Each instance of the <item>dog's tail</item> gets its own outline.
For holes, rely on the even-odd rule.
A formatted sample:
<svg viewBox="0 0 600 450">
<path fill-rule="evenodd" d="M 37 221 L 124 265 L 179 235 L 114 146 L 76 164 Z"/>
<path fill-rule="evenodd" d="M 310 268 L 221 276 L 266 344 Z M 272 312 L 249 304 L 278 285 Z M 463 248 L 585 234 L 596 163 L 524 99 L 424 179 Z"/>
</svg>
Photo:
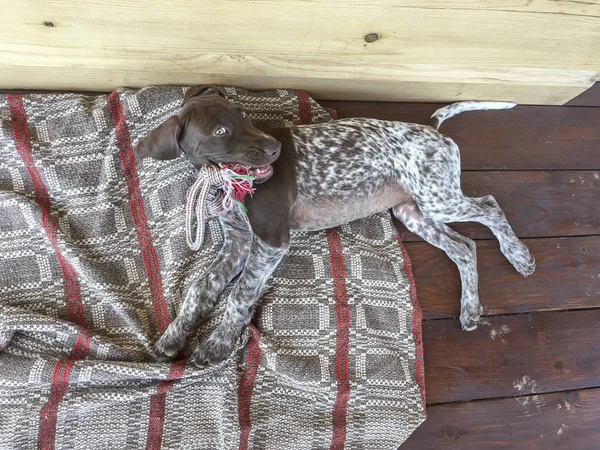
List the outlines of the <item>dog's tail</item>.
<svg viewBox="0 0 600 450">
<path fill-rule="evenodd" d="M 489 110 L 510 109 L 517 105 L 511 102 L 494 102 L 472 101 L 466 101 L 464 102 L 457 102 L 441 108 L 434 112 L 431 117 L 430 126 L 437 130 L 438 130 L 441 124 L 447 119 L 464 112 L 479 110 Z"/>
</svg>

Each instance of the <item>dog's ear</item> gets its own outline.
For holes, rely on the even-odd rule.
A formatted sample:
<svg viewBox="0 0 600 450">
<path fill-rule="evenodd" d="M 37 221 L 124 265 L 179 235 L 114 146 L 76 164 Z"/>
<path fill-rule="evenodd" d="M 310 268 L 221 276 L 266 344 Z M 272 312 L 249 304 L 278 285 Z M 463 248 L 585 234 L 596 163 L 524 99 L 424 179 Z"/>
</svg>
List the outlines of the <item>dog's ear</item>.
<svg viewBox="0 0 600 450">
<path fill-rule="evenodd" d="M 182 103 L 182 105 L 186 103 L 189 99 L 193 97 L 200 96 L 215 94 L 220 96 L 226 98 L 224 94 L 217 88 L 212 86 L 193 86 L 188 89 L 185 94 Z"/>
<path fill-rule="evenodd" d="M 135 147 L 134 152 L 136 156 L 140 158 L 151 157 L 160 160 L 167 160 L 177 158 L 181 153 L 179 142 L 179 138 L 183 129 L 183 124 L 179 117 L 173 116 L 167 120 L 141 140 Z"/>
</svg>

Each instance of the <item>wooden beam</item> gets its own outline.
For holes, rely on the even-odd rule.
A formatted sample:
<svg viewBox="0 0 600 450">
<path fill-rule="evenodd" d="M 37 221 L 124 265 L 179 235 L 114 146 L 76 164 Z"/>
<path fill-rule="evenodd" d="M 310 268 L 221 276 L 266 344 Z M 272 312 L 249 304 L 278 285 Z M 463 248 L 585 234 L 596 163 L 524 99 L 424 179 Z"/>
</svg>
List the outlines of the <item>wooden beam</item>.
<svg viewBox="0 0 600 450">
<path fill-rule="evenodd" d="M 568 1 L 526 0 L 501 0 L 487 6 L 476 0 L 464 0 L 450 4 L 439 0 L 415 1 L 375 0 L 367 3 L 354 0 L 328 1 L 324 0 L 258 1 L 135 0 L 124 2 L 53 0 L 26 0 L 0 4 L 0 25 L 4 33 L 0 49 L 0 88 L 107 90 L 122 85 L 222 83 L 254 88 L 289 87 L 304 89 L 318 98 L 442 101 L 466 99 L 512 100 L 521 103 L 561 104 L 588 88 L 600 75 L 599 5 Z M 375 42 L 365 42 L 365 35 L 377 33 Z"/>
</svg>

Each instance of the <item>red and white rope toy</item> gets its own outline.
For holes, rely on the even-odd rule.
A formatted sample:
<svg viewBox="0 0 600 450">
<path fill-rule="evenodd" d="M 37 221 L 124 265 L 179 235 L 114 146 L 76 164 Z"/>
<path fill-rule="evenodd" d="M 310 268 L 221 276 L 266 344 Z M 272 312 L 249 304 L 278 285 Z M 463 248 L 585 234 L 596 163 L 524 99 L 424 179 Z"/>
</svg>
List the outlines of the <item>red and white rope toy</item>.
<svg viewBox="0 0 600 450">
<path fill-rule="evenodd" d="M 203 165 L 198 172 L 197 179 L 187 192 L 186 215 L 186 240 L 189 247 L 195 251 L 199 250 L 203 243 L 206 227 L 206 222 L 210 219 L 221 215 L 230 210 L 236 205 L 245 210 L 243 202 L 246 195 L 254 193 L 253 183 L 254 177 L 248 167 L 238 164 L 225 164 L 220 166 L 210 165 Z M 194 233 L 194 220 L 196 228 Z"/>
</svg>

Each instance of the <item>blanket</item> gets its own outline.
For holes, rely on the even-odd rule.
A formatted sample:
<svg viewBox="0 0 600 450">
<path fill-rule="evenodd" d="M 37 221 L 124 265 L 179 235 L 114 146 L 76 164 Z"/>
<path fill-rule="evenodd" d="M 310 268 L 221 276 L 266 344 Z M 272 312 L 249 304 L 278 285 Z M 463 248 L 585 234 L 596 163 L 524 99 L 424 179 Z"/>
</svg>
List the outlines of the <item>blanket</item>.
<svg viewBox="0 0 600 450">
<path fill-rule="evenodd" d="M 131 146 L 178 110 L 185 87 L 150 87 L 139 90 L 120 89 L 106 96 L 62 94 L 0 95 L 0 449 L 213 449 L 396 449 L 426 417 L 420 315 L 409 260 L 386 212 L 334 229 L 292 235 L 291 249 L 266 287 L 254 318 L 231 357 L 216 368 L 198 369 L 180 361 L 159 364 L 151 358 L 151 346 L 178 312 L 186 286 L 205 270 L 219 250 L 223 238 L 218 220 L 209 221 L 203 247 L 195 253 L 186 246 L 184 229 L 185 193 L 194 180 L 194 170 L 184 157 L 171 161 L 135 160 Z M 223 88 L 228 99 L 241 105 L 259 128 L 286 127 L 331 120 L 335 112 L 324 109 L 301 91 L 277 90 L 254 93 L 239 88 Z M 187 352 L 214 327 L 223 311 L 222 301 L 210 319 L 200 327 Z"/>
</svg>

